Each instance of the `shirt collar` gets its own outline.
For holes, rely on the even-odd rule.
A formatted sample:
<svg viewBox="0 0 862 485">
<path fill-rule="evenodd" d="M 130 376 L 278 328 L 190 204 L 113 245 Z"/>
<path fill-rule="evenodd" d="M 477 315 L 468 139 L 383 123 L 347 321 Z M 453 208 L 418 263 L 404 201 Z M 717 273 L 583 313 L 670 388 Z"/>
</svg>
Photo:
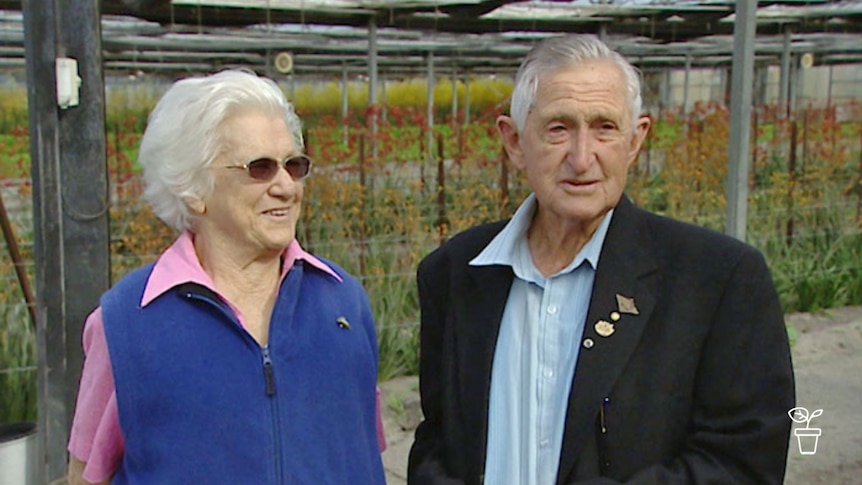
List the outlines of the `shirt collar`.
<svg viewBox="0 0 862 485">
<path fill-rule="evenodd" d="M 478 255 L 470 261 L 468 265 L 475 266 L 502 265 L 511 266 L 518 277 L 529 281 L 534 279 L 528 276 L 537 272 L 529 255 L 529 250 L 526 244 L 526 235 L 538 204 L 534 193 L 531 193 L 518 208 L 512 218 L 504 227 Z M 568 273 L 576 269 L 586 260 L 593 269 L 597 268 L 600 254 L 614 210 L 612 209 L 603 218 L 593 235 L 568 266 L 562 270 L 558 274 Z"/>
<path fill-rule="evenodd" d="M 203 269 L 197 257 L 193 243 L 193 234 L 185 230 L 180 236 L 159 258 L 155 264 L 147 282 L 141 302 L 141 306 L 145 306 L 162 294 L 174 287 L 186 283 L 195 283 L 217 292 L 211 278 Z M 298 260 L 307 262 L 313 267 L 331 276 L 339 282 L 344 280 L 327 264 L 304 250 L 295 239 L 287 247 L 282 254 L 282 269 L 279 284 Z"/>
</svg>

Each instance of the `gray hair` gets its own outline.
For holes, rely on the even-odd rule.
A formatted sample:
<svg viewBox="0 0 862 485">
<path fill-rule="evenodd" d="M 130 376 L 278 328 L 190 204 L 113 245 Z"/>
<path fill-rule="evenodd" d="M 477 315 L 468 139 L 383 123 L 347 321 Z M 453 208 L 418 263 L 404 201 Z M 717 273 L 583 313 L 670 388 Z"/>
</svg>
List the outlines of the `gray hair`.
<svg viewBox="0 0 862 485">
<path fill-rule="evenodd" d="M 205 197 L 211 194 L 214 183 L 212 174 L 207 169 L 225 149 L 220 126 L 228 118 L 246 110 L 259 110 L 282 115 L 295 144 L 301 151 L 304 146 L 301 121 L 277 84 L 248 70 L 226 70 L 211 75 L 191 77 L 177 81 L 166 91 L 151 113 L 140 144 L 138 161 L 143 170 L 145 185 L 144 198 L 151 206 L 155 214 L 168 225 L 177 230 L 191 230 L 195 219 L 184 199 Z"/>
<path fill-rule="evenodd" d="M 635 124 L 642 107 L 640 72 L 620 54 L 610 48 L 603 42 L 593 35 L 566 35 L 545 39 L 538 44 L 528 53 L 517 72 L 511 100 L 510 113 L 518 130 L 523 131 L 528 114 L 533 106 L 539 81 L 542 76 L 560 68 L 594 60 L 611 60 L 621 71 L 625 80 L 628 106 Z"/>
</svg>

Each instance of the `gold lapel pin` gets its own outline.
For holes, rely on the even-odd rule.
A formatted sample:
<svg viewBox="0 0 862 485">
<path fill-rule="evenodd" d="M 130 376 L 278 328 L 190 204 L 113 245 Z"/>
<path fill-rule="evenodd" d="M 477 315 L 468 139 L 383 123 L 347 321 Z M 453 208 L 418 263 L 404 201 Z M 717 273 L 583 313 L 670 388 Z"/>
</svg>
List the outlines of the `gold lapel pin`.
<svg viewBox="0 0 862 485">
<path fill-rule="evenodd" d="M 624 296 L 620 294 L 616 294 L 616 299 L 618 307 L 618 311 L 621 313 L 636 315 L 638 315 L 639 311 L 635 303 L 634 299 Z"/>
<path fill-rule="evenodd" d="M 611 323 L 604 320 L 600 320 L 595 324 L 594 328 L 597 334 L 602 337 L 608 337 L 612 335 L 615 331 L 614 325 Z"/>
<path fill-rule="evenodd" d="M 339 327 L 343 329 L 350 330 L 351 327 L 348 321 L 345 316 L 341 316 L 337 318 L 337 323 Z"/>
</svg>

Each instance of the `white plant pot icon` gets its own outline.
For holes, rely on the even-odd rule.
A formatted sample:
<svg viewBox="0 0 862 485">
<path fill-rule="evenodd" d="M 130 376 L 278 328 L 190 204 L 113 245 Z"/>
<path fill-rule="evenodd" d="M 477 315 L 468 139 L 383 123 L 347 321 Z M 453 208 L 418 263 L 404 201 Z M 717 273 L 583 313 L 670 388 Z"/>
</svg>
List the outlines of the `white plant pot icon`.
<svg viewBox="0 0 862 485">
<path fill-rule="evenodd" d="M 820 428 L 795 428 L 794 433 L 797 438 L 800 453 L 804 455 L 811 455 L 816 454 L 817 446 L 821 430 Z"/>
<path fill-rule="evenodd" d="M 793 422 L 807 425 L 803 428 L 795 428 L 794 433 L 797 438 L 800 453 L 804 455 L 812 455 L 816 453 L 817 445 L 821 432 L 821 428 L 811 428 L 810 423 L 812 419 L 823 414 L 823 409 L 817 409 L 810 413 L 805 407 L 796 407 L 788 410 L 788 415 Z"/>
</svg>

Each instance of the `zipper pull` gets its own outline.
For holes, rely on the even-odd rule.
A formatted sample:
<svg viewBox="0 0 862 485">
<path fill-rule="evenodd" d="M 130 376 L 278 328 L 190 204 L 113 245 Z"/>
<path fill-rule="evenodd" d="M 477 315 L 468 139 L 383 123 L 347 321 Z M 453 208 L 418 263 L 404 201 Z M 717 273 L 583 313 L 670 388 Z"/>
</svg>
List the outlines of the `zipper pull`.
<svg viewBox="0 0 862 485">
<path fill-rule="evenodd" d="M 265 380 L 265 390 L 267 396 L 274 396 L 276 392 L 273 365 L 269 352 L 268 346 L 262 347 L 263 367 L 263 372 Z"/>
</svg>

